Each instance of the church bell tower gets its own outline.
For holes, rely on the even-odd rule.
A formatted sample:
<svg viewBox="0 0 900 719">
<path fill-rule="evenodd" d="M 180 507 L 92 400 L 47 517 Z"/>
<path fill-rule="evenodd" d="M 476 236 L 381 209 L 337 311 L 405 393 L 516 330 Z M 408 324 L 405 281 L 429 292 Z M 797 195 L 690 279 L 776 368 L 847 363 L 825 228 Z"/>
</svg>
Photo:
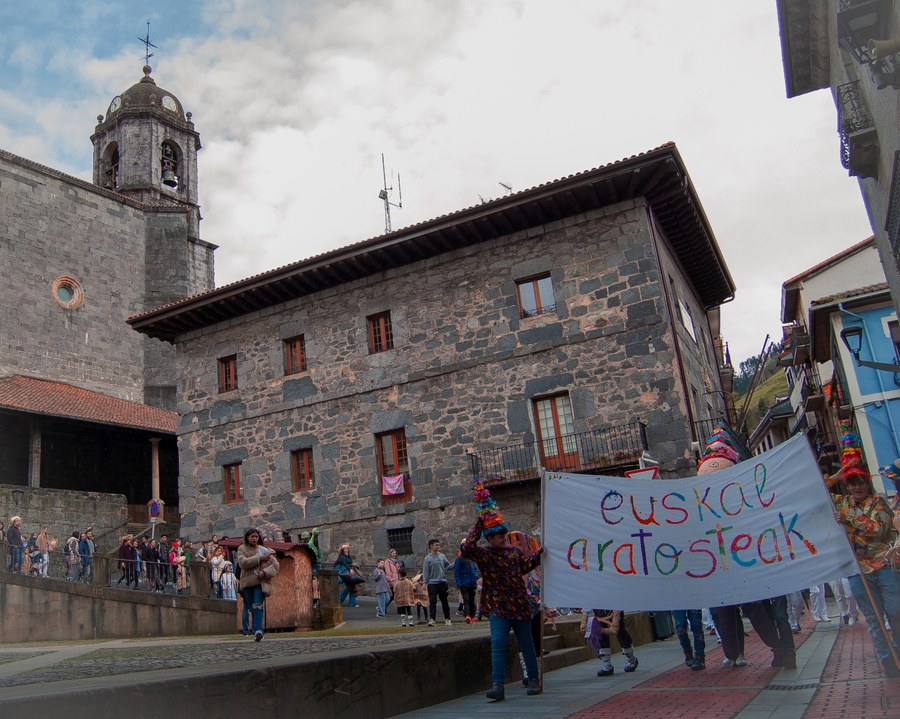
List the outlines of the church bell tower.
<svg viewBox="0 0 900 719">
<path fill-rule="evenodd" d="M 93 181 L 96 185 L 149 204 L 186 206 L 193 207 L 193 236 L 199 236 L 197 154 L 201 147 L 200 136 L 194 128 L 191 113 L 185 113 L 181 103 L 173 94 L 159 87 L 151 76 L 151 67 L 147 64 L 143 68 L 144 78 L 112 99 L 105 117 L 101 115 L 91 139 L 93 146 Z"/>
</svg>

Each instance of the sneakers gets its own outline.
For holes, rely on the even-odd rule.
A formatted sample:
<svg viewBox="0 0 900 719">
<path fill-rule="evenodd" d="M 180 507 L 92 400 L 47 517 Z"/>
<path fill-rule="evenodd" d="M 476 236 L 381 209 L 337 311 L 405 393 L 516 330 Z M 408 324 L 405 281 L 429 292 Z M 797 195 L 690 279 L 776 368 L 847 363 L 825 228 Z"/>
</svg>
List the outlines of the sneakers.
<svg viewBox="0 0 900 719">
<path fill-rule="evenodd" d="M 466 623 L 469 624 L 475 624 L 476 622 L 477 621 L 470 616 L 467 616 L 465 619 Z"/>
<path fill-rule="evenodd" d="M 813 615 L 813 619 L 817 622 L 830 622 L 831 620 L 828 616 L 824 615 L 818 616 L 820 615 Z"/>
<path fill-rule="evenodd" d="M 694 659 L 689 669 L 697 671 L 701 670 L 705 670 L 705 659 Z"/>
<path fill-rule="evenodd" d="M 628 657 L 627 661 L 624 667 L 623 671 L 627 673 L 634 672 L 638 668 L 639 662 L 637 657 L 633 656 Z"/>
<path fill-rule="evenodd" d="M 723 666 L 733 666 L 734 662 L 729 658 L 725 657 L 722 661 Z"/>
<path fill-rule="evenodd" d="M 263 637 L 263 633 L 260 629 L 255 632 L 255 639 L 256 643 L 261 641 Z"/>
<path fill-rule="evenodd" d="M 597 672 L 597 676 L 600 677 L 610 676 L 614 674 L 614 668 L 609 661 L 604 661 L 602 665 L 600 670 Z"/>
<path fill-rule="evenodd" d="M 858 623 L 858 615 L 849 615 L 848 618 L 848 625 L 854 625 Z"/>
<path fill-rule="evenodd" d="M 693 664 L 695 660 L 693 656 L 694 655 L 691 655 L 685 654 L 685 658 L 684 662 L 686 666 L 690 668 Z"/>
<path fill-rule="evenodd" d="M 407 625 L 406 616 L 407 615 L 401 615 L 401 626 L 404 627 Z"/>
<path fill-rule="evenodd" d="M 494 683 L 492 687 L 486 694 L 486 698 L 496 702 L 499 701 L 503 701 L 505 698 L 505 691 L 503 683 Z"/>
<path fill-rule="evenodd" d="M 446 619 L 444 623 L 446 627 L 450 627 L 452 626 L 452 622 L 450 619 Z"/>
<path fill-rule="evenodd" d="M 739 654 L 737 658 L 734 663 L 735 668 L 736 667 L 742 667 L 747 666 L 747 663 L 743 655 L 744 654 Z"/>
<path fill-rule="evenodd" d="M 431 619 L 427 622 L 427 626 L 430 627 L 434 627 L 435 625 L 435 621 L 432 619 Z"/>
<path fill-rule="evenodd" d="M 529 678 L 527 681 L 527 689 L 526 693 L 528 696 L 532 696 L 541 694 L 542 692 L 539 679 L 535 678 L 533 679 Z"/>
</svg>

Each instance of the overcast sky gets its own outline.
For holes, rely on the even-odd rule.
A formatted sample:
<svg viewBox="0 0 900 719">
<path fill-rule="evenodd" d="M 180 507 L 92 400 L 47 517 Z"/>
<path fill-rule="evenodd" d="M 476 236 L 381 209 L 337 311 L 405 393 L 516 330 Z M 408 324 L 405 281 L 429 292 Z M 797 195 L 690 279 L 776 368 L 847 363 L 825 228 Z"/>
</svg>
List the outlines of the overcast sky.
<svg viewBox="0 0 900 719">
<path fill-rule="evenodd" d="M 146 21 L 150 19 L 153 77 L 191 112 L 203 145 L 200 158 L 201 237 L 220 246 L 216 256 L 218 286 L 384 232 L 381 155 L 402 178 L 403 210 L 393 210 L 394 230 L 502 195 L 504 182 L 516 191 L 628 157 L 673 140 L 678 145 L 738 288 L 735 300 L 723 307 L 722 337 L 729 343 L 734 364 L 759 352 L 767 332 L 780 340 L 780 286 L 784 280 L 872 234 L 856 182 L 840 165 L 835 108 L 828 90 L 786 100 L 775 1 L 725 2 L 718 0 L 265 0 L 157 0 L 149 4 L 49 0 L 39 3 L 3 3 L 0 7 L 0 147 L 90 181 L 92 131 L 112 98 L 140 79 Z"/>
</svg>

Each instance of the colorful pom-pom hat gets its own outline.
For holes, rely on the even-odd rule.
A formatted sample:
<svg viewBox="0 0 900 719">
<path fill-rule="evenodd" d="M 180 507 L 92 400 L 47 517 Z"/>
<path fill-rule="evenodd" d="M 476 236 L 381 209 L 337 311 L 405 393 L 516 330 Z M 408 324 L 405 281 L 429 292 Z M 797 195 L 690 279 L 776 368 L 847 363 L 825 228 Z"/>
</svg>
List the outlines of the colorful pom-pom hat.
<svg viewBox="0 0 900 719">
<path fill-rule="evenodd" d="M 494 534 L 507 532 L 508 528 L 496 503 L 491 496 L 489 490 L 485 488 L 482 482 L 477 478 L 473 488 L 476 501 L 476 510 L 479 514 L 482 520 L 482 536 L 487 537 Z"/>
</svg>

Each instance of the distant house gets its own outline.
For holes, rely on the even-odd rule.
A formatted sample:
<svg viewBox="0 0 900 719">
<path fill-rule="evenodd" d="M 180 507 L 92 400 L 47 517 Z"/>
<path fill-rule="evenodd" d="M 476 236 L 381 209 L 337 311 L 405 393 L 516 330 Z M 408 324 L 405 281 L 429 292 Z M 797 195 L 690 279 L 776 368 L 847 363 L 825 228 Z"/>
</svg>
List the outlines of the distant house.
<svg viewBox="0 0 900 719">
<path fill-rule="evenodd" d="M 831 257 L 785 282 L 782 288 L 782 320 L 785 324 L 785 346 L 780 362 L 785 368 L 791 390 L 790 401 L 792 413 L 787 429 L 789 437 L 802 431 L 808 437 L 823 470 L 831 473 L 839 467 L 840 439 L 839 421 L 851 420 L 863 443 L 863 451 L 872 472 L 900 456 L 897 428 L 899 427 L 900 376 L 857 366 L 840 338 L 841 329 L 849 325 L 861 324 L 864 328 L 864 359 L 878 358 L 881 362 L 895 362 L 895 337 L 900 341 L 895 314 L 872 237 Z"/>
<path fill-rule="evenodd" d="M 790 438 L 789 428 L 790 422 L 794 415 L 794 411 L 789 398 L 776 399 L 774 404 L 770 407 L 750 436 L 748 443 L 750 451 L 755 455 L 760 454 L 785 441 Z"/>
<path fill-rule="evenodd" d="M 540 525 L 540 474 L 543 469 L 618 473 L 637 466 L 644 451 L 660 463 L 664 477 L 694 472 L 691 442 L 705 439 L 704 423 L 723 413 L 720 369 L 728 375 L 719 333 L 719 306 L 733 297 L 735 286 L 677 149 L 670 145 L 280 268 L 129 318 L 135 330 L 177 345 L 180 370 L 178 393 L 182 533 L 191 536 L 230 534 L 265 518 L 291 532 L 319 525 L 323 551 L 334 552 L 342 541 L 351 541 L 356 556 L 369 561 L 392 547 L 407 556 L 423 553 L 431 535 L 456 544 L 474 519 L 471 485 L 476 474 L 488 484 L 512 527 L 531 531 Z"/>
</svg>

